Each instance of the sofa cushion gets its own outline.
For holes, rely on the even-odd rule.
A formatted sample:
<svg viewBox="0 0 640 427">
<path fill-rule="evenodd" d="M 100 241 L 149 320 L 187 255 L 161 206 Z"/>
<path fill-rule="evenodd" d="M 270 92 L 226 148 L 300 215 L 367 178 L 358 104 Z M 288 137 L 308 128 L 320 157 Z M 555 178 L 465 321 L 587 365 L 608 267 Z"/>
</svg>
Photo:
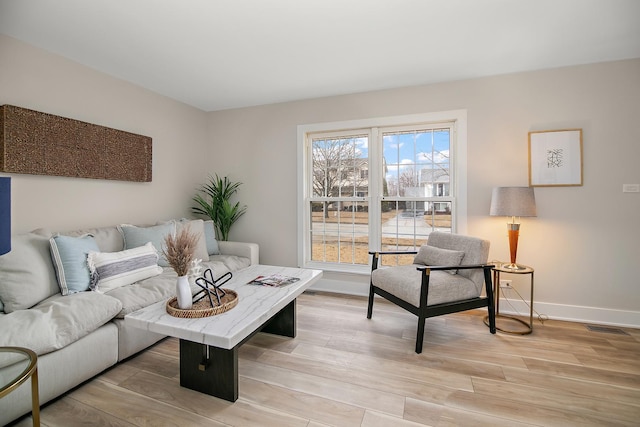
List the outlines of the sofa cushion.
<svg viewBox="0 0 640 427">
<path fill-rule="evenodd" d="M 30 348 L 40 355 L 62 348 L 92 332 L 113 318 L 121 309 L 122 305 L 117 299 L 93 292 L 82 292 L 64 296 L 58 294 L 47 299 L 31 309 L 15 311 L 9 314 L 0 316 L 0 346 L 18 346 Z"/>
<path fill-rule="evenodd" d="M 219 255 L 220 253 L 219 245 L 215 236 L 215 228 L 212 220 L 204 221 L 205 236 L 208 254 L 211 255 Z"/>
<path fill-rule="evenodd" d="M 77 237 L 57 235 L 50 239 L 50 244 L 51 256 L 56 273 L 60 290 L 62 295 L 85 291 L 89 290 L 90 276 L 87 260 L 87 256 L 90 251 L 100 251 L 92 235 L 86 235 Z"/>
<path fill-rule="evenodd" d="M 417 265 L 400 266 L 376 269 L 371 274 L 371 280 L 374 285 L 417 307 L 419 306 L 421 288 L 422 272 L 416 269 Z M 481 295 L 472 281 L 460 275 L 451 275 L 444 271 L 431 271 L 429 279 L 429 291 L 426 305 L 431 305 L 477 297 Z"/>
<path fill-rule="evenodd" d="M 214 277 L 218 277 L 225 273 L 218 274 L 219 267 L 216 271 L 215 265 L 221 264 L 225 266 L 227 270 L 232 272 L 237 271 L 250 265 L 250 261 L 249 258 L 232 255 L 212 255 L 210 259 L 209 263 L 203 263 L 203 268 L 212 268 L 207 265 L 214 265 Z"/>
<path fill-rule="evenodd" d="M 211 269 L 214 280 L 220 279 L 220 277 L 229 272 L 234 272 L 237 270 L 228 268 L 222 261 L 222 256 L 216 256 L 217 260 L 210 260 L 212 261 L 202 263 L 203 270 L 201 275 L 202 277 L 207 269 Z"/>
<path fill-rule="evenodd" d="M 459 266 L 465 254 L 464 252 L 455 250 L 444 249 L 427 245 L 422 245 L 414 259 L 414 264 L 420 264 L 430 266 Z M 457 270 L 446 270 L 451 274 L 456 274 Z"/>
<path fill-rule="evenodd" d="M 76 237 L 88 234 L 92 235 L 98 247 L 100 252 L 118 252 L 124 250 L 124 240 L 121 231 L 115 226 L 109 226 L 111 227 L 90 228 L 60 233 L 61 235 L 72 236 Z"/>
<path fill-rule="evenodd" d="M 117 288 L 109 291 L 106 295 L 119 300 L 122 305 L 121 311 L 115 317 L 123 319 L 125 315 L 138 310 L 156 302 L 167 300 L 175 295 L 177 276 L 175 272 L 170 268 L 166 268 L 161 274 L 138 282 L 131 285 Z"/>
<path fill-rule="evenodd" d="M 167 235 L 171 234 L 175 234 L 176 230 L 175 222 L 171 221 L 169 222 L 147 227 L 139 227 L 131 225 L 120 225 L 119 227 L 124 237 L 124 249 L 130 249 L 142 246 L 149 242 L 151 242 L 158 251 L 159 257 L 158 265 L 165 267 L 169 266 L 166 258 L 162 255 L 162 251 L 165 246 L 164 240 Z"/>
<path fill-rule="evenodd" d="M 7 313 L 32 307 L 41 301 L 60 292 L 53 265 L 51 260 L 49 239 L 51 235 L 45 235 L 33 233 L 12 236 L 12 251 L 0 257 L 0 298 L 4 305 L 4 311 Z"/>
<path fill-rule="evenodd" d="M 158 255 L 154 245 L 150 242 L 142 246 L 113 253 L 106 253 L 90 251 L 87 257 L 87 262 L 91 276 L 91 289 L 98 292 L 107 292 L 116 288 L 132 284 L 136 282 L 162 273 L 162 268 L 158 266 Z"/>
<path fill-rule="evenodd" d="M 165 268 L 162 274 L 138 282 L 131 285 L 118 288 L 110 291 L 106 294 L 121 301 L 122 305 L 122 311 L 115 317 L 123 319 L 125 315 L 138 310 L 156 302 L 165 301 L 176 295 L 176 288 L 177 274 L 170 268 Z M 249 265 L 249 260 L 242 257 L 221 255 L 216 257 L 219 261 L 206 261 L 202 263 L 203 269 L 212 268 L 215 280 L 228 272 L 238 270 L 228 268 L 223 261 L 230 265 L 243 268 Z M 192 283 L 192 293 L 197 292 L 200 288 Z M 193 283 L 194 278 L 189 282 Z"/>
</svg>

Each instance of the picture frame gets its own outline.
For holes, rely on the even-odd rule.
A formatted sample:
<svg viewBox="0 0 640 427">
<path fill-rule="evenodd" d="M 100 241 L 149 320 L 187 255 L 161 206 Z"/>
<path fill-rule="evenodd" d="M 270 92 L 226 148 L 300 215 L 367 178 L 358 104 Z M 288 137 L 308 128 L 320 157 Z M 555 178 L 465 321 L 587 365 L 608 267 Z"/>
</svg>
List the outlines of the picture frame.
<svg viewBox="0 0 640 427">
<path fill-rule="evenodd" d="M 537 131 L 529 131 L 528 138 L 529 166 L 529 186 L 534 187 L 569 186 L 583 186 L 582 129 L 563 129 L 561 130 Z"/>
</svg>

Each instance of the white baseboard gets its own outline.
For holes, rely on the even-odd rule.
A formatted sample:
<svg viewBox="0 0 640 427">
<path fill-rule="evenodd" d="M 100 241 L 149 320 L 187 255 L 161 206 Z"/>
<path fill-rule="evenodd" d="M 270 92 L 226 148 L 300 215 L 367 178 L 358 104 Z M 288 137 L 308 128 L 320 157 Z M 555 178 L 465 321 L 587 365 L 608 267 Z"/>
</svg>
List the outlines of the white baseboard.
<svg viewBox="0 0 640 427">
<path fill-rule="evenodd" d="M 534 301 L 534 325 L 538 314 L 549 319 L 623 327 L 640 328 L 640 311 L 632 311 L 579 306 L 540 302 Z M 347 294 L 352 295 L 367 296 L 369 291 L 369 284 L 362 282 L 346 282 L 342 280 L 333 280 L 324 278 L 314 284 L 310 289 L 315 291 Z M 529 314 L 528 302 L 511 298 L 500 298 L 500 312 L 506 314 L 517 314 L 525 316 Z"/>
<path fill-rule="evenodd" d="M 346 282 L 343 280 L 335 280 L 322 278 L 311 286 L 309 290 L 342 294 L 364 296 L 368 296 L 369 290 L 369 284 L 367 283 Z"/>
<path fill-rule="evenodd" d="M 550 319 L 623 327 L 640 328 L 640 312 L 592 307 L 579 306 L 540 302 L 534 301 L 534 324 L 539 315 Z M 527 316 L 529 313 L 528 301 L 501 298 L 500 303 L 500 312 L 507 314 L 517 314 Z"/>
</svg>

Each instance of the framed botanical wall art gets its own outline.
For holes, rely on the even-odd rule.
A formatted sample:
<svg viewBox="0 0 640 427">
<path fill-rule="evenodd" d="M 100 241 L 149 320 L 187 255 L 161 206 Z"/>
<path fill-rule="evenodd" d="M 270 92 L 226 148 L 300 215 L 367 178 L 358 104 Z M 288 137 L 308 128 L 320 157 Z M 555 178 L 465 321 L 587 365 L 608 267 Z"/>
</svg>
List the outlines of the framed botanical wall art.
<svg viewBox="0 0 640 427">
<path fill-rule="evenodd" d="M 583 186 L 582 161 L 582 129 L 564 129 L 566 130 L 536 131 L 529 132 L 529 185 L 533 187 L 554 186 Z"/>
</svg>

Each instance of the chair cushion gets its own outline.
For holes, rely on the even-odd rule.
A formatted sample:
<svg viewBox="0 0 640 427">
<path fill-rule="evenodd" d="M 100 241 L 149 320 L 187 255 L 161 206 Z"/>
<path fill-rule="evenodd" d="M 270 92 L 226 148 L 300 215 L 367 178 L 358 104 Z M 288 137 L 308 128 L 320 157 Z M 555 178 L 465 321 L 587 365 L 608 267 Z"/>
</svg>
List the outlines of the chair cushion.
<svg viewBox="0 0 640 427">
<path fill-rule="evenodd" d="M 422 277 L 422 272 L 416 269 L 417 265 L 407 265 L 377 269 L 372 272 L 371 277 L 373 285 L 388 292 L 418 308 L 420 304 L 420 296 Z M 478 297 L 480 294 L 474 282 L 460 275 L 452 275 L 444 271 L 431 271 L 429 282 L 429 292 L 426 305 L 432 305 Z"/>
<path fill-rule="evenodd" d="M 444 249 L 433 246 L 422 245 L 414 259 L 414 264 L 420 264 L 430 266 L 459 266 L 465 254 L 464 252 L 455 250 Z M 456 274 L 458 270 L 446 270 L 451 274 Z"/>
<path fill-rule="evenodd" d="M 485 264 L 488 258 L 490 242 L 476 237 L 456 234 L 452 234 L 440 232 L 432 232 L 428 238 L 427 245 L 445 249 L 456 250 L 464 252 L 464 257 L 459 265 L 466 265 Z M 478 292 L 481 292 L 484 282 L 484 272 L 480 269 L 470 269 L 466 270 L 458 270 L 458 275 L 468 278 L 474 282 Z"/>
</svg>

